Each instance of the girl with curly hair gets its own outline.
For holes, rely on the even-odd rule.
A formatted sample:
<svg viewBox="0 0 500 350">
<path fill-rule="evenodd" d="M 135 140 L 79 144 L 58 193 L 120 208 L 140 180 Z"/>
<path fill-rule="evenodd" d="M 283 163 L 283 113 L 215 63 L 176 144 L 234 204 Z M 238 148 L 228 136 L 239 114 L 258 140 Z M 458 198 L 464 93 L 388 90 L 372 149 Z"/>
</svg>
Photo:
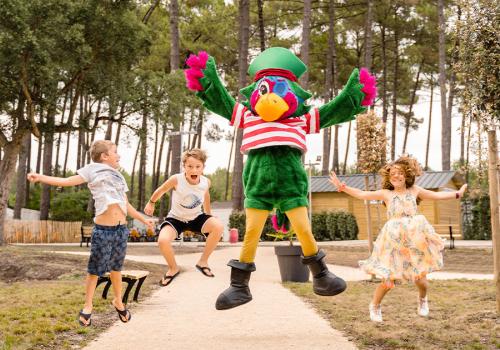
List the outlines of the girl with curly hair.
<svg viewBox="0 0 500 350">
<path fill-rule="evenodd" d="M 422 171 L 416 159 L 404 155 L 395 161 L 384 166 L 379 172 L 382 179 L 382 189 L 374 191 L 364 191 L 347 186 L 339 180 L 333 171 L 330 176 L 330 182 L 340 190 L 360 200 L 382 200 L 387 207 L 388 220 L 381 230 L 375 242 L 373 252 L 368 259 L 359 262 L 360 267 L 366 272 L 381 278 L 382 282 L 376 287 L 372 301 L 369 306 L 370 319 L 375 322 L 382 322 L 381 301 L 388 291 L 394 287 L 394 280 L 415 282 L 419 292 L 417 312 L 421 316 L 426 317 L 429 313 L 427 298 L 428 282 L 426 276 L 430 272 L 440 270 L 443 266 L 442 251 L 444 247 L 443 241 L 425 217 L 417 212 L 417 205 L 420 200 L 431 199 L 429 200 L 461 199 L 467 187 L 466 183 L 456 192 L 436 192 L 427 190 L 415 184 L 416 177 L 420 176 Z"/>
</svg>

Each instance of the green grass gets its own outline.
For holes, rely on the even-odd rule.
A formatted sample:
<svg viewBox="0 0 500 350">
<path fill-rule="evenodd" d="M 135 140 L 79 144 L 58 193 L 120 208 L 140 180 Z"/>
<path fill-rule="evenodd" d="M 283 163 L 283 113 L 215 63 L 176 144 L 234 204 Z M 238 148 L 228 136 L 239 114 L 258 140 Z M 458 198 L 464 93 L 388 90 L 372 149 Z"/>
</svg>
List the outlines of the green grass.
<svg viewBox="0 0 500 350">
<path fill-rule="evenodd" d="M 384 321 L 381 325 L 369 321 L 368 306 L 376 284 L 368 281 L 358 282 L 349 282 L 347 292 L 333 297 L 321 297 L 314 294 L 310 283 L 285 283 L 286 287 L 312 305 L 314 309 L 361 349 L 436 349 L 500 349 L 500 319 L 495 310 L 495 290 L 493 281 L 448 280 L 450 281 L 430 281 L 429 298 L 430 314 L 428 318 L 419 317 L 416 312 L 417 302 L 417 289 L 412 285 L 397 285 L 395 289 L 389 292 L 382 303 Z"/>
<path fill-rule="evenodd" d="M 101 295 L 104 285 L 99 286 L 94 297 L 94 308 L 92 318 L 92 327 L 83 328 L 78 323 L 77 318 L 84 301 L 84 282 L 88 257 L 82 256 L 46 253 L 37 250 L 9 246 L 0 248 L 0 320 L 0 350 L 27 349 L 70 349 L 79 348 L 89 342 L 106 329 L 118 319 L 118 315 L 110 303 L 113 290 L 109 291 L 107 300 L 101 299 Z M 165 266 L 161 265 L 125 261 L 124 269 L 149 270 L 150 274 L 141 289 L 139 303 L 146 298 L 158 287 L 157 283 L 165 271 Z M 135 303 L 129 301 L 128 307 L 134 312 Z"/>
</svg>

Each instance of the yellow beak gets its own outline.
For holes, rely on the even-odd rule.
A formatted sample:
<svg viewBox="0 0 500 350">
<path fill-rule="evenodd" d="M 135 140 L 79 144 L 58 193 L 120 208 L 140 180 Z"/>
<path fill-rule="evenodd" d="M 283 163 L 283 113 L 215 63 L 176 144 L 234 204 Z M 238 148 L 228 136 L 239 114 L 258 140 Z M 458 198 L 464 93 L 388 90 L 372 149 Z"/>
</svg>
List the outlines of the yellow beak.
<svg viewBox="0 0 500 350">
<path fill-rule="evenodd" d="M 281 97 L 274 93 L 267 93 L 269 94 L 262 95 L 255 106 L 255 109 L 257 113 L 263 120 L 268 122 L 277 120 L 290 108 L 285 101 Z"/>
</svg>

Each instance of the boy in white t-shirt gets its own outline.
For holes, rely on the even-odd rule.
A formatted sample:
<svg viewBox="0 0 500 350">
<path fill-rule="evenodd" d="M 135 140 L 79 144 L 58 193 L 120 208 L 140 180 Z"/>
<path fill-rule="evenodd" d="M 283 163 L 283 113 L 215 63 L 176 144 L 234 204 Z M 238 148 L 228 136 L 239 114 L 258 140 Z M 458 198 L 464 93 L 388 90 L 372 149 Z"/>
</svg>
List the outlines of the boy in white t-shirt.
<svg viewBox="0 0 500 350">
<path fill-rule="evenodd" d="M 168 286 L 179 273 L 180 269 L 176 262 L 171 242 L 185 230 L 202 233 L 208 236 L 204 250 L 195 268 L 208 277 L 215 277 L 208 265 L 208 259 L 220 240 L 223 232 L 223 223 L 218 219 L 210 215 L 211 211 L 209 190 L 210 180 L 202 175 L 207 156 L 203 150 L 197 149 L 185 151 L 182 157 L 184 172 L 172 176 L 159 187 L 152 195 L 144 210 L 147 215 L 153 215 L 155 202 L 160 199 L 162 195 L 172 189 L 172 206 L 165 220 L 161 225 L 158 243 L 161 251 L 168 265 L 168 270 L 160 282 L 160 286 Z"/>
<path fill-rule="evenodd" d="M 94 226 L 91 240 L 92 244 L 85 285 L 85 304 L 79 315 L 78 322 L 85 327 L 91 325 L 92 301 L 98 278 L 106 272 L 110 272 L 110 278 L 113 286 L 114 296 L 112 303 L 118 313 L 121 322 L 128 322 L 131 318 L 130 312 L 122 302 L 121 295 L 122 282 L 121 271 L 126 253 L 129 231 L 126 225 L 126 219 L 127 213 L 132 217 L 140 221 L 152 229 L 153 225 L 152 221 L 144 219 L 129 203 L 126 194 L 128 188 L 125 179 L 118 170 L 120 157 L 117 153 L 117 147 L 113 142 L 106 140 L 97 140 L 92 143 L 90 150 L 91 157 L 94 163 L 89 164 L 78 170 L 76 175 L 67 178 L 53 177 L 35 173 L 28 174 L 28 180 L 32 182 L 39 182 L 55 186 L 76 186 L 86 182 L 95 202 L 95 209 Z"/>
</svg>

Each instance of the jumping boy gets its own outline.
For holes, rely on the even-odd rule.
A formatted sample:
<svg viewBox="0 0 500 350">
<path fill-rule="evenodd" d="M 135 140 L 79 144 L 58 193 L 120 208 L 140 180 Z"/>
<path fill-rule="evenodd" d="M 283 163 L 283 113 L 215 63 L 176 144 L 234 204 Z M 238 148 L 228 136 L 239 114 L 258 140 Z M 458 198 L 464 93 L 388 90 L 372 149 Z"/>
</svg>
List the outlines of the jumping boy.
<svg viewBox="0 0 500 350">
<path fill-rule="evenodd" d="M 216 247 L 223 232 L 223 225 L 220 220 L 210 215 L 211 211 L 209 190 L 210 186 L 210 180 L 202 175 L 207 156 L 203 150 L 197 149 L 185 151 L 182 157 L 184 172 L 172 176 L 159 187 L 152 195 L 144 210 L 147 215 L 153 215 L 155 204 L 161 197 L 165 193 L 172 189 L 172 206 L 165 220 L 161 225 L 158 243 L 161 251 L 168 265 L 168 271 L 160 282 L 160 286 L 168 286 L 180 272 L 179 267 L 176 262 L 171 242 L 185 230 L 201 233 L 208 236 L 204 250 L 195 268 L 208 277 L 215 277 L 208 265 L 208 258 Z"/>
<path fill-rule="evenodd" d="M 34 183 L 39 182 L 54 186 L 76 186 L 87 182 L 95 203 L 95 211 L 94 226 L 92 234 L 92 243 L 85 284 L 85 303 L 83 308 L 79 313 L 78 320 L 81 326 L 86 327 L 91 325 L 91 317 L 93 305 L 92 301 L 98 278 L 109 271 L 114 293 L 114 298 L 112 302 L 122 322 L 128 322 L 131 318 L 131 313 L 122 302 L 121 296 L 122 282 L 121 271 L 126 253 L 129 231 L 126 225 L 126 218 L 127 214 L 153 229 L 153 223 L 143 218 L 129 203 L 126 194 L 128 188 L 125 179 L 118 170 L 120 157 L 117 153 L 117 147 L 113 142 L 106 140 L 97 140 L 92 143 L 90 152 L 93 162 L 77 170 L 77 175 L 66 178 L 53 177 L 35 173 L 28 174 L 28 180 Z"/>
</svg>

